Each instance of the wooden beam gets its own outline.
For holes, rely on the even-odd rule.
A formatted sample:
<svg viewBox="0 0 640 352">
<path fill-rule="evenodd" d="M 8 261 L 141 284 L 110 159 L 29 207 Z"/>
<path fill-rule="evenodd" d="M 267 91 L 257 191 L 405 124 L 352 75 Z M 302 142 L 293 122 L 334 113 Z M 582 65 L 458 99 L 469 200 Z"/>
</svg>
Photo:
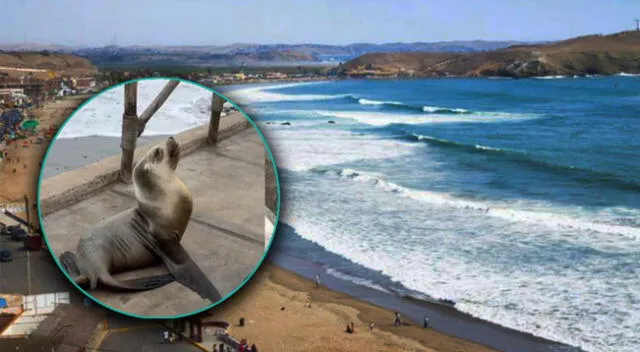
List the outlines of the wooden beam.
<svg viewBox="0 0 640 352">
<path fill-rule="evenodd" d="M 122 154 L 120 173 L 120 179 L 125 183 L 130 184 L 132 181 L 132 174 L 134 154 L 136 147 L 136 141 L 138 134 L 137 99 L 137 82 L 133 82 L 125 85 L 125 110 L 123 116 L 121 144 Z"/>
<path fill-rule="evenodd" d="M 175 80 L 169 81 L 158 95 L 139 117 L 138 130 L 137 137 L 141 136 L 147 123 L 151 118 L 159 109 L 164 103 L 180 82 L 181 81 Z"/>
<path fill-rule="evenodd" d="M 208 133 L 208 144 L 215 145 L 217 141 L 220 119 L 224 104 L 225 101 L 221 97 L 214 93 L 213 93 L 211 109 L 211 116 L 209 128 Z"/>
</svg>

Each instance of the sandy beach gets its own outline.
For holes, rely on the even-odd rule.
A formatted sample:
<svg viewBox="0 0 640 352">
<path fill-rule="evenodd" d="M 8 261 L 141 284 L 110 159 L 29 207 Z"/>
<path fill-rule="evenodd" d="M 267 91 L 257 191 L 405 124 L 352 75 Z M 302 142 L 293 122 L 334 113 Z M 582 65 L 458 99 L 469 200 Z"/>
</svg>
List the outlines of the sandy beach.
<svg viewBox="0 0 640 352">
<path fill-rule="evenodd" d="M 438 332 L 432 329 L 423 329 L 421 325 L 414 322 L 405 322 L 405 326 L 393 327 L 393 311 L 364 302 L 347 295 L 330 290 L 323 286 L 317 288 L 313 282 L 270 263 L 264 265 L 248 285 L 226 302 L 214 309 L 214 316 L 232 323 L 229 334 L 238 339 L 245 338 L 251 343 L 255 343 L 261 351 L 469 351 L 494 351 L 489 348 Z M 344 329 L 351 321 L 355 324 L 355 334 L 347 334 Z M 236 326 L 240 316 L 247 320 L 244 327 Z M 368 330 L 370 322 L 374 323 L 373 331 Z M 309 302 L 312 308 L 306 307 Z"/>
<path fill-rule="evenodd" d="M 29 216 L 36 217 L 35 205 L 37 190 L 37 184 L 40 171 L 40 164 L 48 146 L 49 141 L 46 136 L 43 143 L 37 145 L 38 136 L 42 136 L 49 128 L 60 126 L 73 111 L 89 97 L 88 95 L 78 95 L 46 103 L 43 107 L 24 111 L 25 118 L 35 118 L 39 123 L 36 136 L 31 136 L 24 140 L 19 140 L 8 146 L 5 157 L 0 164 L 1 181 L 0 186 L 0 204 L 19 204 L 24 205 L 24 196 L 28 198 L 30 211 Z M 27 216 L 23 212 L 18 212 L 18 216 Z"/>
</svg>

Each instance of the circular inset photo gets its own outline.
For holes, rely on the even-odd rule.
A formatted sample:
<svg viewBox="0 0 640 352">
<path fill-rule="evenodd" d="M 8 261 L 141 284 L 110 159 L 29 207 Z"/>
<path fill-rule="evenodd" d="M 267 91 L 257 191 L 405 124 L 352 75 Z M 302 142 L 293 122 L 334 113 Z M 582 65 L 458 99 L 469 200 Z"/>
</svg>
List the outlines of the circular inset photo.
<svg viewBox="0 0 640 352">
<path fill-rule="evenodd" d="M 104 90 L 78 108 L 58 130 L 43 159 L 38 189 L 38 209 L 45 242 L 64 274 L 82 291 L 98 303 L 123 314 L 140 318 L 178 318 L 204 311 L 228 298 L 250 278 L 265 258 L 275 230 L 279 209 L 279 187 L 274 160 L 264 137 L 252 120 L 235 104 L 211 89 L 195 83 L 178 79 L 154 78 L 126 82 Z"/>
</svg>

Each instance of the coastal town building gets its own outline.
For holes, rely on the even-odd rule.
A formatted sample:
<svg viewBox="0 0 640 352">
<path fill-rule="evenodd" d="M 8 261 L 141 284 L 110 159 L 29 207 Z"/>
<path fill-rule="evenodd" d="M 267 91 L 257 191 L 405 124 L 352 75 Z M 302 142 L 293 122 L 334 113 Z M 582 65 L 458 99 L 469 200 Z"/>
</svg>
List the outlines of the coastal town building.
<svg viewBox="0 0 640 352">
<path fill-rule="evenodd" d="M 265 74 L 265 78 L 268 79 L 282 79 L 287 78 L 287 75 L 283 73 L 279 72 L 269 72 Z"/>
<path fill-rule="evenodd" d="M 78 77 L 76 78 L 71 78 L 73 88 L 80 91 L 87 91 L 92 89 L 96 87 L 96 81 L 94 77 Z"/>
</svg>

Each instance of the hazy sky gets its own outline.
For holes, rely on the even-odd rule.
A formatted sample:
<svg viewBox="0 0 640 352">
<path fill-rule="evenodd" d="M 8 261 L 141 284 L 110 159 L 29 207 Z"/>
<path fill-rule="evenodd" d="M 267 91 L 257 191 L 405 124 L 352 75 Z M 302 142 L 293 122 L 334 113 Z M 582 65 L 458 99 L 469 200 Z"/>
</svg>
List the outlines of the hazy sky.
<svg viewBox="0 0 640 352">
<path fill-rule="evenodd" d="M 220 0 L 2 0 L 0 4 L 1 22 L 0 43 L 20 43 L 25 40 L 32 43 L 101 46 L 110 44 L 115 32 L 118 45 L 222 45 L 234 43 L 304 43 L 341 44 L 357 42 L 394 42 L 469 40 L 475 39 L 496 40 L 553 40 L 594 33 L 609 33 L 632 29 L 634 18 L 640 17 L 640 0 L 360 0 L 268 0 L 262 1 Z"/>
</svg>

